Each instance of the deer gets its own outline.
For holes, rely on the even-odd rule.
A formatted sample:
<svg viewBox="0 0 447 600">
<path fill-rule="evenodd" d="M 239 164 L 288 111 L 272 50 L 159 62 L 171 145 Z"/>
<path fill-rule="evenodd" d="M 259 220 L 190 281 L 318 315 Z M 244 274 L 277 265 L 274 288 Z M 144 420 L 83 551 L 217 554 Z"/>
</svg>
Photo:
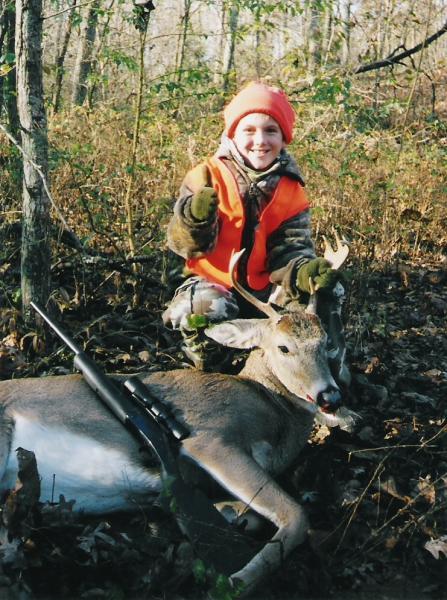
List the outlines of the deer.
<svg viewBox="0 0 447 600">
<path fill-rule="evenodd" d="M 330 371 L 326 346 L 326 334 L 315 312 L 314 297 L 308 307 L 282 312 L 272 304 L 261 302 L 238 284 L 234 275 L 237 256 L 231 267 L 234 288 L 264 314 L 264 318 L 238 319 L 209 326 L 207 336 L 228 347 L 251 349 L 243 369 L 238 375 L 202 372 L 191 368 L 168 371 L 156 371 L 140 377 L 153 394 L 168 405 L 179 422 L 184 424 L 192 433 L 181 442 L 180 457 L 206 473 L 235 499 L 274 525 L 276 530 L 271 539 L 241 568 L 230 575 L 230 581 L 243 584 L 244 594 L 250 594 L 267 574 L 279 567 L 284 558 L 306 538 L 309 523 L 303 509 L 274 479 L 294 462 L 309 438 L 317 415 L 322 416 L 331 427 L 343 423 L 340 389 Z M 23 447 L 35 453 L 41 479 L 41 502 L 50 501 L 55 493 L 76 501 L 74 508 L 88 514 L 133 510 L 152 501 L 162 487 L 159 472 L 139 451 L 138 443 L 98 400 L 79 374 L 7 380 L 0 382 L 0 492 L 13 488 L 17 475 L 16 448 Z M 338 249 L 331 255 L 334 268 L 340 267 L 347 255 L 347 247 L 337 239 Z"/>
</svg>

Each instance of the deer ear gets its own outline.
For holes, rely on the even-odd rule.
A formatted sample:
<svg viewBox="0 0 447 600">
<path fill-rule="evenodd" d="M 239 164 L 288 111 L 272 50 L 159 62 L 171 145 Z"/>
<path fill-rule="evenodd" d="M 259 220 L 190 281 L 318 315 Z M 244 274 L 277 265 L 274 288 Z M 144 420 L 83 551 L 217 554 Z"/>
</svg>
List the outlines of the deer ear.
<svg viewBox="0 0 447 600">
<path fill-rule="evenodd" d="M 237 319 L 225 322 L 211 326 L 205 330 L 206 335 L 220 344 L 229 347 L 243 349 L 249 349 L 259 345 L 266 322 L 266 319 Z"/>
</svg>

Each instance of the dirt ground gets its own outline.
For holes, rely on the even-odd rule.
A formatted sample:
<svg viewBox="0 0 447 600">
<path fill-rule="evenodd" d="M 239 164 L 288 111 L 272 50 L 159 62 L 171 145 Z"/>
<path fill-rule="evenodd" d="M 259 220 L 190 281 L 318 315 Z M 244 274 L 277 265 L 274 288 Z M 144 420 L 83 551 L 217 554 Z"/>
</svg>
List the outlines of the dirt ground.
<svg viewBox="0 0 447 600">
<path fill-rule="evenodd" d="M 357 264 L 349 266 L 350 292 L 346 307 L 346 328 L 353 383 L 345 398 L 346 405 L 361 417 L 353 433 L 316 427 L 311 440 L 294 467 L 281 481 L 285 488 L 305 506 L 312 526 L 308 541 L 290 555 L 254 597 L 263 599 L 410 600 L 447 598 L 447 334 L 447 259 L 438 256 L 422 261 L 403 258 L 385 268 L 375 263 L 364 273 Z M 71 512 L 70 498 L 51 506 L 40 506 L 18 538 L 8 541 L 4 526 L 1 539 L 0 598 L 102 598 L 117 600 L 122 598 L 187 599 L 208 597 L 228 599 L 232 596 L 225 583 L 199 571 L 192 547 L 182 537 L 173 518 L 157 509 L 132 515 L 117 515 L 101 520 L 82 519 Z M 167 292 L 159 282 L 160 259 L 144 266 L 140 281 L 140 306 L 133 309 L 129 270 L 118 266 L 87 267 L 71 255 L 59 260 L 53 269 L 54 302 L 59 308 L 66 329 L 80 334 L 90 355 L 107 371 L 138 372 L 154 368 L 169 369 L 182 364 L 178 338 L 161 325 L 160 314 Z M 15 300 L 20 281 L 14 234 L 3 232 L 3 244 L 10 248 L 9 259 L 1 262 L 2 284 L 0 288 L 0 379 L 71 371 L 71 357 L 56 342 L 24 327 Z"/>
</svg>

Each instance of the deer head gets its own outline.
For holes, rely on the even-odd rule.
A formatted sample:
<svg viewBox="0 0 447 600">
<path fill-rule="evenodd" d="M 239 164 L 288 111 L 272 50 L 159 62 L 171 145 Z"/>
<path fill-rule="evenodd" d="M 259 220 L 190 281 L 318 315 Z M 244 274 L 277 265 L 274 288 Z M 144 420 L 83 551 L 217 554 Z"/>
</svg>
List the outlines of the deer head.
<svg viewBox="0 0 447 600">
<path fill-rule="evenodd" d="M 268 317 L 267 319 L 238 319 L 219 324 L 207 329 L 206 334 L 220 344 L 230 347 L 246 349 L 258 348 L 249 357 L 240 376 L 247 376 L 281 393 L 293 396 L 302 404 L 306 402 L 306 408 L 320 409 L 326 412 L 333 412 L 339 407 L 341 396 L 338 386 L 332 376 L 328 365 L 326 345 L 327 336 L 314 309 L 296 308 L 292 313 L 280 314 L 272 305 L 262 302 L 247 291 L 238 283 L 235 276 L 236 266 L 244 250 L 232 255 L 230 269 L 234 289 L 249 302 Z M 315 290 L 309 303 L 311 308 L 315 305 Z"/>
</svg>

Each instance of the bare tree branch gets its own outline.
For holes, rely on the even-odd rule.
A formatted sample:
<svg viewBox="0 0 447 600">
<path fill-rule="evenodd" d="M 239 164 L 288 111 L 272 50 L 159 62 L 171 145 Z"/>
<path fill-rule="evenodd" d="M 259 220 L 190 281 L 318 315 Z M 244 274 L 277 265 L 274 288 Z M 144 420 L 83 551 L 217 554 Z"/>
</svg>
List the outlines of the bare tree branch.
<svg viewBox="0 0 447 600">
<path fill-rule="evenodd" d="M 385 59 L 357 67 L 354 72 L 354 74 L 358 74 L 378 69 L 400 63 L 404 59 L 420 51 L 432 43 L 447 32 L 447 20 L 439 31 L 428 37 L 422 42 L 412 48 L 398 54 L 393 54 L 397 51 L 395 50 Z"/>
<path fill-rule="evenodd" d="M 89 0 L 89 1 L 79 4 L 75 4 L 68 7 L 56 13 L 55 13 L 45 16 L 42 17 L 42 20 L 45 20 L 53 18 L 68 11 L 72 11 L 77 9 L 91 4 L 95 2 L 95 0 Z"/>
</svg>

